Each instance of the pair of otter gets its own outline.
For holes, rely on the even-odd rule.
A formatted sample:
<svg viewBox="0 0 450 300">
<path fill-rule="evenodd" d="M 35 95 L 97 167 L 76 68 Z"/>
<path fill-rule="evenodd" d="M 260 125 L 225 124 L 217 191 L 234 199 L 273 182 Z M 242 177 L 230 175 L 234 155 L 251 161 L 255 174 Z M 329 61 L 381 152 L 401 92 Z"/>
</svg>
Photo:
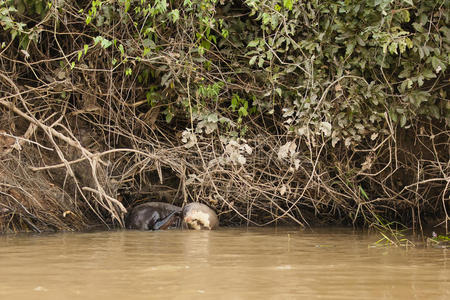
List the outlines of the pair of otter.
<svg viewBox="0 0 450 300">
<path fill-rule="evenodd" d="M 137 206 L 133 209 L 127 219 L 126 225 L 128 229 L 151 230 L 163 230 L 172 227 L 186 227 L 190 229 L 200 230 L 203 229 L 215 229 L 219 224 L 218 218 L 216 214 L 212 209 L 205 205 L 197 202 L 187 204 L 183 209 L 177 206 L 161 202 L 148 202 Z"/>
</svg>

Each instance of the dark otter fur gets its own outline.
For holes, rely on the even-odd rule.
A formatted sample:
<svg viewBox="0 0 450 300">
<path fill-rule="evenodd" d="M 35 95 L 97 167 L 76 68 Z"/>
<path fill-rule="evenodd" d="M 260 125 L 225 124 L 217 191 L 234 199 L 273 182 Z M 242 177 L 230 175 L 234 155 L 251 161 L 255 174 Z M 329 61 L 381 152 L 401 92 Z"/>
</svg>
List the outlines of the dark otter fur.
<svg viewBox="0 0 450 300">
<path fill-rule="evenodd" d="M 161 230 L 166 229 L 172 226 L 178 226 L 182 210 L 181 208 L 167 203 L 159 202 L 148 202 L 137 206 L 133 208 L 131 212 L 127 218 L 126 225 L 127 229 L 152 230 Z"/>
</svg>

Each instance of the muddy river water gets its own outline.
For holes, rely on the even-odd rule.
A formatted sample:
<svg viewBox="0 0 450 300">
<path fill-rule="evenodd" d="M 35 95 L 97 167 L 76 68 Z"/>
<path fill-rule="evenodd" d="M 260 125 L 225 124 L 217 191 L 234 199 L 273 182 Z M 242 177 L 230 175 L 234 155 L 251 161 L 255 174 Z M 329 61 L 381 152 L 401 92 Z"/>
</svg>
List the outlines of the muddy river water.
<svg viewBox="0 0 450 300">
<path fill-rule="evenodd" d="M 372 243 L 380 239 L 377 235 L 353 231 L 349 229 L 315 229 L 279 228 L 223 229 L 215 231 L 180 231 L 174 230 L 154 232 L 120 231 L 85 233 L 63 233 L 44 235 L 12 235 L 0 236 L 0 299 L 166 299 L 450 299 L 450 249 L 439 249 L 420 247 L 401 249 L 393 247 L 371 247 Z"/>
</svg>

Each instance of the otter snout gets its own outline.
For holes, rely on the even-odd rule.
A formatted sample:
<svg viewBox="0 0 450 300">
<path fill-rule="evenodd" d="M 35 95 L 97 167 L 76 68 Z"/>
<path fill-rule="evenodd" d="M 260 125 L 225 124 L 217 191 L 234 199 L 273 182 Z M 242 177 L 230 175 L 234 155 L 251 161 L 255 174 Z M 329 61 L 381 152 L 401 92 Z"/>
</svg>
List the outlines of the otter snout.
<svg viewBox="0 0 450 300">
<path fill-rule="evenodd" d="M 190 203 L 185 206 L 183 210 L 183 225 L 191 229 L 200 230 L 204 229 L 209 230 L 216 229 L 219 225 L 219 221 L 216 213 L 212 209 L 205 205 L 201 203 L 193 202 L 195 203 Z"/>
</svg>

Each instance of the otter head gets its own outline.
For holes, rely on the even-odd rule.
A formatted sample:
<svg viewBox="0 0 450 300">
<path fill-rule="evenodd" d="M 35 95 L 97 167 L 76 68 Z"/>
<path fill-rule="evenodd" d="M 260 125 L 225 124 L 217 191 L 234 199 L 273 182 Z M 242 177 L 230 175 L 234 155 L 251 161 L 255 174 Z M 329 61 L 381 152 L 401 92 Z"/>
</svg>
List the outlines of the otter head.
<svg viewBox="0 0 450 300">
<path fill-rule="evenodd" d="M 206 229 L 208 230 L 215 229 L 219 224 L 218 218 L 216 214 L 212 209 L 205 205 L 200 203 L 194 202 L 195 203 L 190 203 L 185 206 L 183 210 L 183 222 L 188 228 L 198 230 Z"/>
</svg>

